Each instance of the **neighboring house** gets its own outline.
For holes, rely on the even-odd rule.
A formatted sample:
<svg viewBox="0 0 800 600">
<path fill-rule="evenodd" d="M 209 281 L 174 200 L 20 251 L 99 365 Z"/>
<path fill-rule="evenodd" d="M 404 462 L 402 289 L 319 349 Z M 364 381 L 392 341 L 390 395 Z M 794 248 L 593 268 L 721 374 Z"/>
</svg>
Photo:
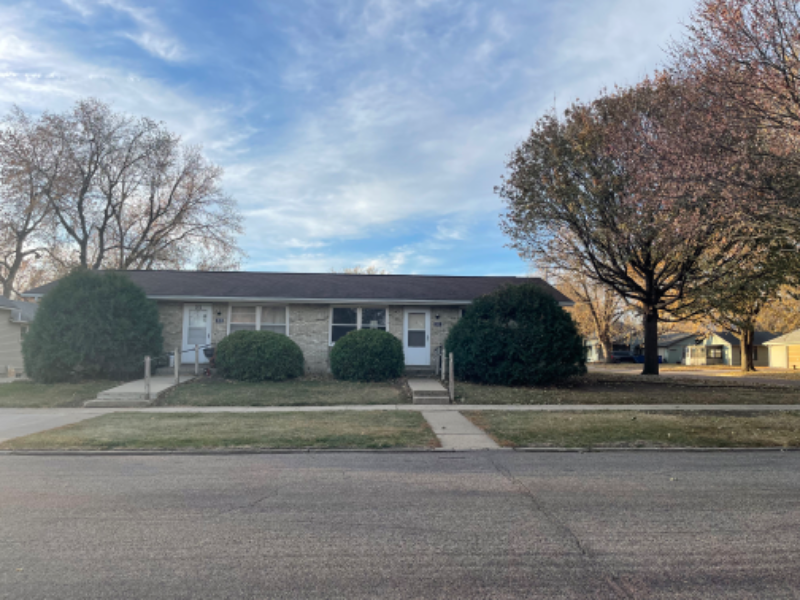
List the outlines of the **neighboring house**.
<svg viewBox="0 0 800 600">
<path fill-rule="evenodd" d="M 696 333 L 676 332 L 675 333 L 665 334 L 658 337 L 658 354 L 661 359 L 661 362 L 666 363 L 677 364 L 683 361 L 685 354 L 685 347 L 695 346 L 698 335 Z"/>
<path fill-rule="evenodd" d="M 769 366 L 774 367 L 792 369 L 796 369 L 800 368 L 800 329 L 772 339 L 765 344 L 769 352 Z"/>
<path fill-rule="evenodd" d="M 305 357 L 308 372 L 325 372 L 329 370 L 329 351 L 336 341 L 350 331 L 365 328 L 386 330 L 403 341 L 406 366 L 430 367 L 434 365 L 435 349 L 443 344 L 451 327 L 474 299 L 507 285 L 532 283 L 555 298 L 563 306 L 571 306 L 573 301 L 539 278 L 429 276 L 177 271 L 125 271 L 125 275 L 142 288 L 148 297 L 157 302 L 164 333 L 165 352 L 180 347 L 183 363 L 194 363 L 194 346 L 215 345 L 230 333 L 239 330 L 268 330 L 287 335 L 299 345 Z M 24 297 L 39 298 L 54 286 L 56 282 L 27 291 Z M 208 361 L 201 353 L 200 362 Z"/>
<path fill-rule="evenodd" d="M 593 336 L 585 340 L 584 347 L 587 362 L 605 362 L 602 345 L 597 337 Z M 630 345 L 622 338 L 619 338 L 612 340 L 612 351 L 630 351 Z"/>
<path fill-rule="evenodd" d="M 688 348 L 685 361 L 686 365 L 718 365 L 741 366 L 741 356 L 740 341 L 737 335 L 725 332 L 708 334 L 698 345 Z M 754 335 L 753 362 L 755 366 L 770 366 L 768 349 L 765 344 L 774 339 L 775 335 L 768 332 L 762 332 L 756 331 Z"/>
<path fill-rule="evenodd" d="M 21 347 L 21 343 L 35 314 L 38 307 L 35 303 L 15 301 L 0 296 L 0 373 L 17 375 L 22 373 L 24 368 Z"/>
</svg>

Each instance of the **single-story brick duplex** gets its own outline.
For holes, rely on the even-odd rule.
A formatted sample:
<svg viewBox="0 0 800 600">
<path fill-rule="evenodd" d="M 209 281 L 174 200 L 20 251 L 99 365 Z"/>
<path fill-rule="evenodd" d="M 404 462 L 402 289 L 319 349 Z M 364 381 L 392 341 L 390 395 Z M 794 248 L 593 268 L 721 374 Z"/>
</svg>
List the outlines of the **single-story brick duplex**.
<svg viewBox="0 0 800 600">
<path fill-rule="evenodd" d="M 350 331 L 361 328 L 385 329 L 402 340 L 407 366 L 432 367 L 436 348 L 443 345 L 450 327 L 459 319 L 464 308 L 476 298 L 510 284 L 531 282 L 554 297 L 563 306 L 571 306 L 573 302 L 542 279 L 532 278 L 466 276 L 380 275 L 181 271 L 125 271 L 126 275 L 144 290 L 147 296 L 157 302 L 164 333 L 165 351 L 182 348 L 182 362 L 193 363 L 195 343 L 201 346 L 216 344 L 233 331 L 244 329 L 269 330 L 288 335 L 303 350 L 308 372 L 325 372 L 329 370 L 328 354 L 335 341 Z M 54 283 L 25 292 L 26 297 L 42 297 Z"/>
</svg>

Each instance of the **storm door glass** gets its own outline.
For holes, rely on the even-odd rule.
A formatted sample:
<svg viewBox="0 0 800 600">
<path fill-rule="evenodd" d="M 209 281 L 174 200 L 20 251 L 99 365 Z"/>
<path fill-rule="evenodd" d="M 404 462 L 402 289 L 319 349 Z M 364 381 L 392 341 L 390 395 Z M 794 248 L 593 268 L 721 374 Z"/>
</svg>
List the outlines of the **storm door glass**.
<svg viewBox="0 0 800 600">
<path fill-rule="evenodd" d="M 201 308 L 188 311 L 188 326 L 187 341 L 189 345 L 202 345 L 206 343 L 206 336 L 209 316 L 207 312 Z"/>
<path fill-rule="evenodd" d="M 426 313 L 416 313 L 412 312 L 408 313 L 407 346 L 410 348 L 422 348 L 426 346 Z"/>
</svg>

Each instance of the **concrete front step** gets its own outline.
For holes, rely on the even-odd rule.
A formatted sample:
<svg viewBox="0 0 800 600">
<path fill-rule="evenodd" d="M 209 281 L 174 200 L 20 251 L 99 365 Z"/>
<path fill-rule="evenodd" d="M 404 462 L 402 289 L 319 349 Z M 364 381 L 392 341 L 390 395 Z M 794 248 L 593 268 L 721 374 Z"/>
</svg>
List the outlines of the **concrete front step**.
<svg viewBox="0 0 800 600">
<path fill-rule="evenodd" d="M 437 373 L 433 370 L 412 370 L 406 369 L 404 373 L 405 377 L 408 378 L 433 379 L 438 379 Z"/>
<path fill-rule="evenodd" d="M 435 380 L 418 378 L 409 378 L 408 383 L 412 393 L 412 398 L 413 404 L 449 404 L 450 402 L 448 391 L 439 383 Z"/>
<path fill-rule="evenodd" d="M 153 373 L 154 376 L 165 377 L 169 377 L 174 375 L 174 367 L 158 367 Z M 194 365 L 185 364 L 179 367 L 179 373 L 182 377 L 190 375 L 194 377 Z M 208 369 L 208 364 L 199 364 L 199 374 L 202 375 L 207 367 Z M 216 368 L 210 368 L 212 374 L 216 372 Z"/>
<path fill-rule="evenodd" d="M 86 401 L 83 406 L 87 408 L 142 408 L 151 406 L 153 401 L 151 400 L 146 400 L 142 397 L 136 398 L 103 398 L 99 397 L 93 400 Z"/>
</svg>

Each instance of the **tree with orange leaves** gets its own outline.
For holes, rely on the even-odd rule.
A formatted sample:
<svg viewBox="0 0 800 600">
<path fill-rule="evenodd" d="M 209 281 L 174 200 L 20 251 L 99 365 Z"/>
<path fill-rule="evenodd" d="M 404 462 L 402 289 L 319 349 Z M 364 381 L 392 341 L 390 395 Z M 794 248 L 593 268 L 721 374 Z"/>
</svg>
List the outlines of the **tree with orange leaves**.
<svg viewBox="0 0 800 600">
<path fill-rule="evenodd" d="M 724 172 L 741 156 L 707 141 L 727 139 L 731 149 L 751 143 L 750 131 L 727 130 L 725 119 L 716 119 L 714 103 L 683 82 L 663 75 L 630 88 L 603 95 L 591 103 L 574 103 L 560 120 L 554 113 L 539 119 L 528 138 L 513 152 L 503 184 L 496 190 L 509 206 L 503 225 L 514 247 L 537 264 L 566 271 L 577 270 L 642 308 L 645 348 L 644 374 L 658 374 L 657 340 L 659 319 L 680 307 L 684 316 L 689 315 L 693 290 L 710 285 L 737 271 L 743 256 L 754 242 L 751 217 L 725 187 Z"/>
</svg>

